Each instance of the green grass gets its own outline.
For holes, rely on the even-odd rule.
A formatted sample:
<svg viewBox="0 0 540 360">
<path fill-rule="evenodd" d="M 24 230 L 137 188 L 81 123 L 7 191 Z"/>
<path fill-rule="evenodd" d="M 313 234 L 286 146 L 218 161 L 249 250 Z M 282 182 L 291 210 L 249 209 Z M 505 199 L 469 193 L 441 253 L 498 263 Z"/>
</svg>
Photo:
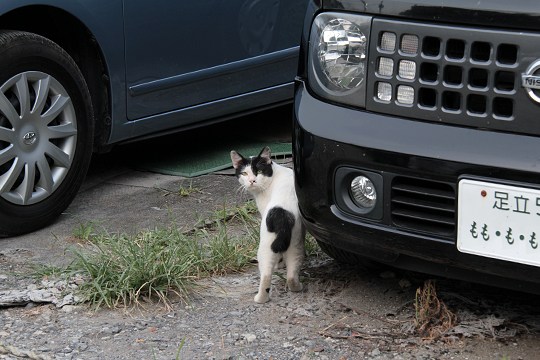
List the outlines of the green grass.
<svg viewBox="0 0 540 360">
<path fill-rule="evenodd" d="M 305 244 L 305 252 L 307 257 L 317 257 L 325 256 L 322 250 L 315 239 L 311 234 L 307 233 L 306 235 Z"/>
<path fill-rule="evenodd" d="M 255 255 L 258 242 L 258 220 L 252 211 L 253 205 L 249 203 L 235 208 L 224 208 L 216 212 L 214 220 L 192 231 L 186 232 L 174 226 L 143 231 L 135 235 L 96 233 L 92 223 L 79 225 L 72 234 L 86 243 L 70 249 L 76 259 L 63 271 L 70 276 L 77 274 L 85 279 L 79 289 L 78 295 L 85 301 L 98 307 L 103 306 L 111 307 L 137 304 L 144 300 L 152 299 L 168 304 L 171 295 L 176 295 L 186 301 L 190 292 L 196 287 L 196 281 L 204 277 L 241 271 L 247 267 Z M 243 230 L 232 236 L 228 224 L 232 222 L 239 222 Z M 42 273 L 58 273 L 58 269 L 43 269 Z"/>
<path fill-rule="evenodd" d="M 95 224 L 94 222 L 90 222 L 86 223 L 82 223 L 80 224 L 73 230 L 72 235 L 76 238 L 82 240 L 88 241 L 92 237 L 96 235 Z"/>
<path fill-rule="evenodd" d="M 181 186 L 178 191 L 178 195 L 185 197 L 189 196 L 194 193 L 202 193 L 202 189 L 201 189 L 197 187 L 193 187 L 193 185 L 191 181 L 190 184 L 188 187 Z"/>
</svg>

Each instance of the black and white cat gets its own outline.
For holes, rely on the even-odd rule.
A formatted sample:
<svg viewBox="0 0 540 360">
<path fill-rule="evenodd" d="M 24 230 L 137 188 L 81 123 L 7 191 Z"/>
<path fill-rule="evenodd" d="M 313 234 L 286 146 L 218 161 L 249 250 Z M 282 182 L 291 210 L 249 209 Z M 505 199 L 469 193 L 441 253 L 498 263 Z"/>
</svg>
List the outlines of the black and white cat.
<svg viewBox="0 0 540 360">
<path fill-rule="evenodd" d="M 235 151 L 231 151 L 231 159 L 239 181 L 243 188 L 253 195 L 262 218 L 260 229 L 260 241 L 257 255 L 260 274 L 260 283 L 258 293 L 253 300 L 258 303 L 264 303 L 270 300 L 271 281 L 272 273 L 277 267 L 279 262 L 283 260 L 287 269 L 287 286 L 289 290 L 297 292 L 301 291 L 303 287 L 299 279 L 299 272 L 304 256 L 304 247 L 305 229 L 299 217 L 298 203 L 294 187 L 294 174 L 292 169 L 277 164 L 271 160 L 271 150 L 265 146 L 257 157 L 246 158 Z"/>
</svg>

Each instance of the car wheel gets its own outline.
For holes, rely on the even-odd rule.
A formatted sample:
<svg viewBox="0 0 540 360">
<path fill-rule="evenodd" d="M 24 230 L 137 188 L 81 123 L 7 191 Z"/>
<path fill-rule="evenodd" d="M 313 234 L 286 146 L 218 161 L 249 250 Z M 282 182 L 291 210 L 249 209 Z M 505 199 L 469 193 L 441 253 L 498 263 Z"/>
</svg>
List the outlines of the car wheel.
<svg viewBox="0 0 540 360">
<path fill-rule="evenodd" d="M 73 59 L 57 44 L 39 35 L 17 31 L 2 31 L 0 35 L 0 237 L 13 236 L 33 231 L 50 223 L 71 203 L 84 179 L 90 162 L 93 136 L 93 112 L 89 92 L 85 80 Z"/>
</svg>

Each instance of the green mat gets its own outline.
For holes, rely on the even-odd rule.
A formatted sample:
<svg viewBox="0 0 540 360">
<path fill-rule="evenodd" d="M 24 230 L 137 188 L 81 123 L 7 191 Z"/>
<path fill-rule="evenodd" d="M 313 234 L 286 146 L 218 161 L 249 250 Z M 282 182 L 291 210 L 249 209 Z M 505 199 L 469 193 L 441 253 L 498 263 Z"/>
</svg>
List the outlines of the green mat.
<svg viewBox="0 0 540 360">
<path fill-rule="evenodd" d="M 235 150 L 245 156 L 249 156 L 258 155 L 264 146 L 269 146 L 273 157 L 275 158 L 284 157 L 292 154 L 292 143 L 252 141 L 254 142 L 239 141 L 234 143 L 215 144 L 201 148 L 177 149 L 171 148 L 159 154 L 147 155 L 138 161 L 134 166 L 140 170 L 150 171 L 163 174 L 190 177 L 194 177 L 229 168 L 233 168 L 230 157 L 230 151 Z"/>
</svg>

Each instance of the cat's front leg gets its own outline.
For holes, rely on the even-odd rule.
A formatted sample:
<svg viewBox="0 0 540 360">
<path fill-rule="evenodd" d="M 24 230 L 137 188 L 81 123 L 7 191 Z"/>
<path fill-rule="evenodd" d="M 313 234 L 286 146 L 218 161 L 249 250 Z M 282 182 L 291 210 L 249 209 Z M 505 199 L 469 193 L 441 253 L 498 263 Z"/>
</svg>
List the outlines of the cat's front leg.
<svg viewBox="0 0 540 360">
<path fill-rule="evenodd" d="M 259 289 L 257 294 L 254 298 L 255 303 L 260 303 L 260 304 L 268 302 L 270 300 L 271 282 L 271 278 L 272 274 L 268 274 L 261 274 Z"/>
</svg>

